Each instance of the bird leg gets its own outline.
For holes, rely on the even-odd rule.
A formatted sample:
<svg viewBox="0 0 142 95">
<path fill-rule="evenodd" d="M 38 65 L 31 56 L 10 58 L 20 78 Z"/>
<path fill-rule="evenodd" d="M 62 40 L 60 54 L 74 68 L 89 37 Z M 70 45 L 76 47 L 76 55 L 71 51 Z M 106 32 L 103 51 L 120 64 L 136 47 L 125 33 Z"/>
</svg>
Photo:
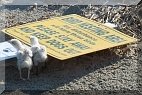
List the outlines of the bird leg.
<svg viewBox="0 0 142 95">
<path fill-rule="evenodd" d="M 27 79 L 30 80 L 30 69 L 28 69 L 28 75 Z"/>
<path fill-rule="evenodd" d="M 47 68 L 47 60 L 45 60 L 44 65 L 44 69 Z"/>
<path fill-rule="evenodd" d="M 46 59 L 44 63 L 43 61 L 42 71 L 41 69 L 42 73 L 47 67 L 47 63 L 46 65 L 47 62 Z"/>
<path fill-rule="evenodd" d="M 38 66 L 34 66 L 36 67 L 36 74 L 38 77 L 39 73 L 39 69 Z"/>
<path fill-rule="evenodd" d="M 42 71 L 42 72 L 47 69 L 47 64 L 48 60 L 47 59 L 43 62 Z"/>
<path fill-rule="evenodd" d="M 20 79 L 24 80 L 26 79 L 22 78 L 21 71 L 21 69 L 19 69 L 20 77 Z"/>
</svg>

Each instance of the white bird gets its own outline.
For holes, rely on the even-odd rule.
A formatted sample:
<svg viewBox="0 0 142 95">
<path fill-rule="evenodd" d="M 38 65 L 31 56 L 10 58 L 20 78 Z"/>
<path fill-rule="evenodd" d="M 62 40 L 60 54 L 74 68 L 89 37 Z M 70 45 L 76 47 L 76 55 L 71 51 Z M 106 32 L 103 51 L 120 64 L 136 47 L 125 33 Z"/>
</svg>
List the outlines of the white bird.
<svg viewBox="0 0 142 95">
<path fill-rule="evenodd" d="M 20 50 L 24 50 L 25 48 L 21 42 L 19 40 L 15 39 L 11 39 L 9 42 L 18 50 L 16 51 Z"/>
<path fill-rule="evenodd" d="M 31 45 L 31 49 L 33 54 L 33 63 L 36 68 L 36 73 L 38 76 L 40 64 L 42 66 L 44 66 L 46 67 L 46 63 L 48 56 L 47 57 L 46 47 L 43 45 L 39 44 L 38 38 L 34 36 L 30 36 Z"/>
<path fill-rule="evenodd" d="M 22 68 L 27 68 L 28 70 L 28 75 L 27 79 L 30 79 L 30 71 L 33 65 L 32 60 L 32 55 L 33 57 L 32 53 L 33 52 L 29 49 L 25 47 L 24 46 L 20 41 L 16 39 L 12 39 L 11 41 L 10 39 L 10 43 L 17 49 L 17 65 L 20 75 L 20 79 L 23 79 L 24 81 L 24 78 L 22 78 L 21 71 Z"/>
</svg>

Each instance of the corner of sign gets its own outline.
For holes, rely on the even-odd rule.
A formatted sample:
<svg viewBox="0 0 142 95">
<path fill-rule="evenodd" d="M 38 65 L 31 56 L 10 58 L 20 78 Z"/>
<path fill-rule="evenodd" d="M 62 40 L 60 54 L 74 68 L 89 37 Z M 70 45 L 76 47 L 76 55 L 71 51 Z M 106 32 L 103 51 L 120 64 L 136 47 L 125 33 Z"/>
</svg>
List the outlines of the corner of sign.
<svg viewBox="0 0 142 95">
<path fill-rule="evenodd" d="M 7 30 L 5 29 L 0 30 L 3 32 L 4 32 Z"/>
</svg>

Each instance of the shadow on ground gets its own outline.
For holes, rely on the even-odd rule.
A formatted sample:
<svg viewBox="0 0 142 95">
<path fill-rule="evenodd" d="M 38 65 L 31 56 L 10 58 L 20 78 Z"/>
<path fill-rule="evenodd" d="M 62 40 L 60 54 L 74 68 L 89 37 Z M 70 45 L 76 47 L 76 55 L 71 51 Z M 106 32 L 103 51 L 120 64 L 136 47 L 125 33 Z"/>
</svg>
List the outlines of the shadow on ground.
<svg viewBox="0 0 142 95">
<path fill-rule="evenodd" d="M 33 75 L 31 75 L 31 80 L 29 81 L 24 81 L 19 79 L 19 72 L 16 67 L 16 59 L 11 59 L 7 61 L 6 62 L 6 83 L 5 88 L 6 86 L 6 91 L 9 91 L 22 90 L 23 93 L 31 93 L 32 90 L 34 95 L 35 95 L 34 92 L 37 91 L 40 93 L 45 92 L 43 91 L 48 90 L 50 91 L 55 90 L 59 87 L 63 86 L 68 83 L 74 81 L 75 79 L 77 80 L 86 75 L 97 70 L 105 67 L 111 65 L 120 59 L 116 54 L 111 52 L 108 50 L 104 50 L 98 52 L 85 55 L 67 60 L 63 61 L 58 60 L 50 57 L 50 63 L 48 63 L 47 68 L 44 72 L 40 73 L 40 75 L 39 76 Z M 23 76 L 26 77 L 27 75 L 27 74 L 26 70 L 23 70 Z M 93 54 L 93 59 L 92 57 Z"/>
</svg>

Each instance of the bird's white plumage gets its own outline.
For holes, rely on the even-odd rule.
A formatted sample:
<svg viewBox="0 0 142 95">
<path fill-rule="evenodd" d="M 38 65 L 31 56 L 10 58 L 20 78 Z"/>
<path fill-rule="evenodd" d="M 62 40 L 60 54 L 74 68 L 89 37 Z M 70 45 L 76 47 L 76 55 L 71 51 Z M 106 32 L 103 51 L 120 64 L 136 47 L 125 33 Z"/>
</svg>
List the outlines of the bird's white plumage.
<svg viewBox="0 0 142 95">
<path fill-rule="evenodd" d="M 34 53 L 33 62 L 34 60 L 34 65 L 36 65 L 36 66 L 40 63 L 45 62 L 47 58 L 46 49 L 44 46 L 40 46 L 40 48 L 37 48 L 33 47 L 36 49 L 33 49 L 37 52 Z"/>
<path fill-rule="evenodd" d="M 33 46 L 34 45 L 39 45 L 38 38 L 34 36 L 30 36 L 31 45 Z"/>
<path fill-rule="evenodd" d="M 25 48 L 21 42 L 19 40 L 15 39 L 11 39 L 9 42 L 18 50 L 16 51 L 21 50 L 25 49 Z"/>
<path fill-rule="evenodd" d="M 31 43 L 31 48 L 33 55 L 33 60 L 34 66 L 38 66 L 40 63 L 40 65 L 43 64 L 45 65 L 45 63 L 48 57 L 47 58 L 47 54 L 46 47 L 40 44 L 39 43 L 38 38 L 33 36 L 30 37 Z"/>
<path fill-rule="evenodd" d="M 29 80 L 30 71 L 32 67 L 33 63 L 32 62 L 32 58 L 33 54 L 32 56 L 32 51 L 24 46 L 20 41 L 16 39 L 12 39 L 11 41 L 10 39 L 10 43 L 17 49 L 17 66 L 20 73 L 20 78 L 23 79 L 21 75 L 21 69 L 24 68 L 28 68 L 28 78 Z"/>
<path fill-rule="evenodd" d="M 32 51 L 30 50 L 20 50 L 18 51 L 17 52 L 17 63 L 18 69 L 27 68 L 31 69 L 33 64 L 32 63 L 32 58 L 31 60 L 32 55 Z"/>
</svg>

